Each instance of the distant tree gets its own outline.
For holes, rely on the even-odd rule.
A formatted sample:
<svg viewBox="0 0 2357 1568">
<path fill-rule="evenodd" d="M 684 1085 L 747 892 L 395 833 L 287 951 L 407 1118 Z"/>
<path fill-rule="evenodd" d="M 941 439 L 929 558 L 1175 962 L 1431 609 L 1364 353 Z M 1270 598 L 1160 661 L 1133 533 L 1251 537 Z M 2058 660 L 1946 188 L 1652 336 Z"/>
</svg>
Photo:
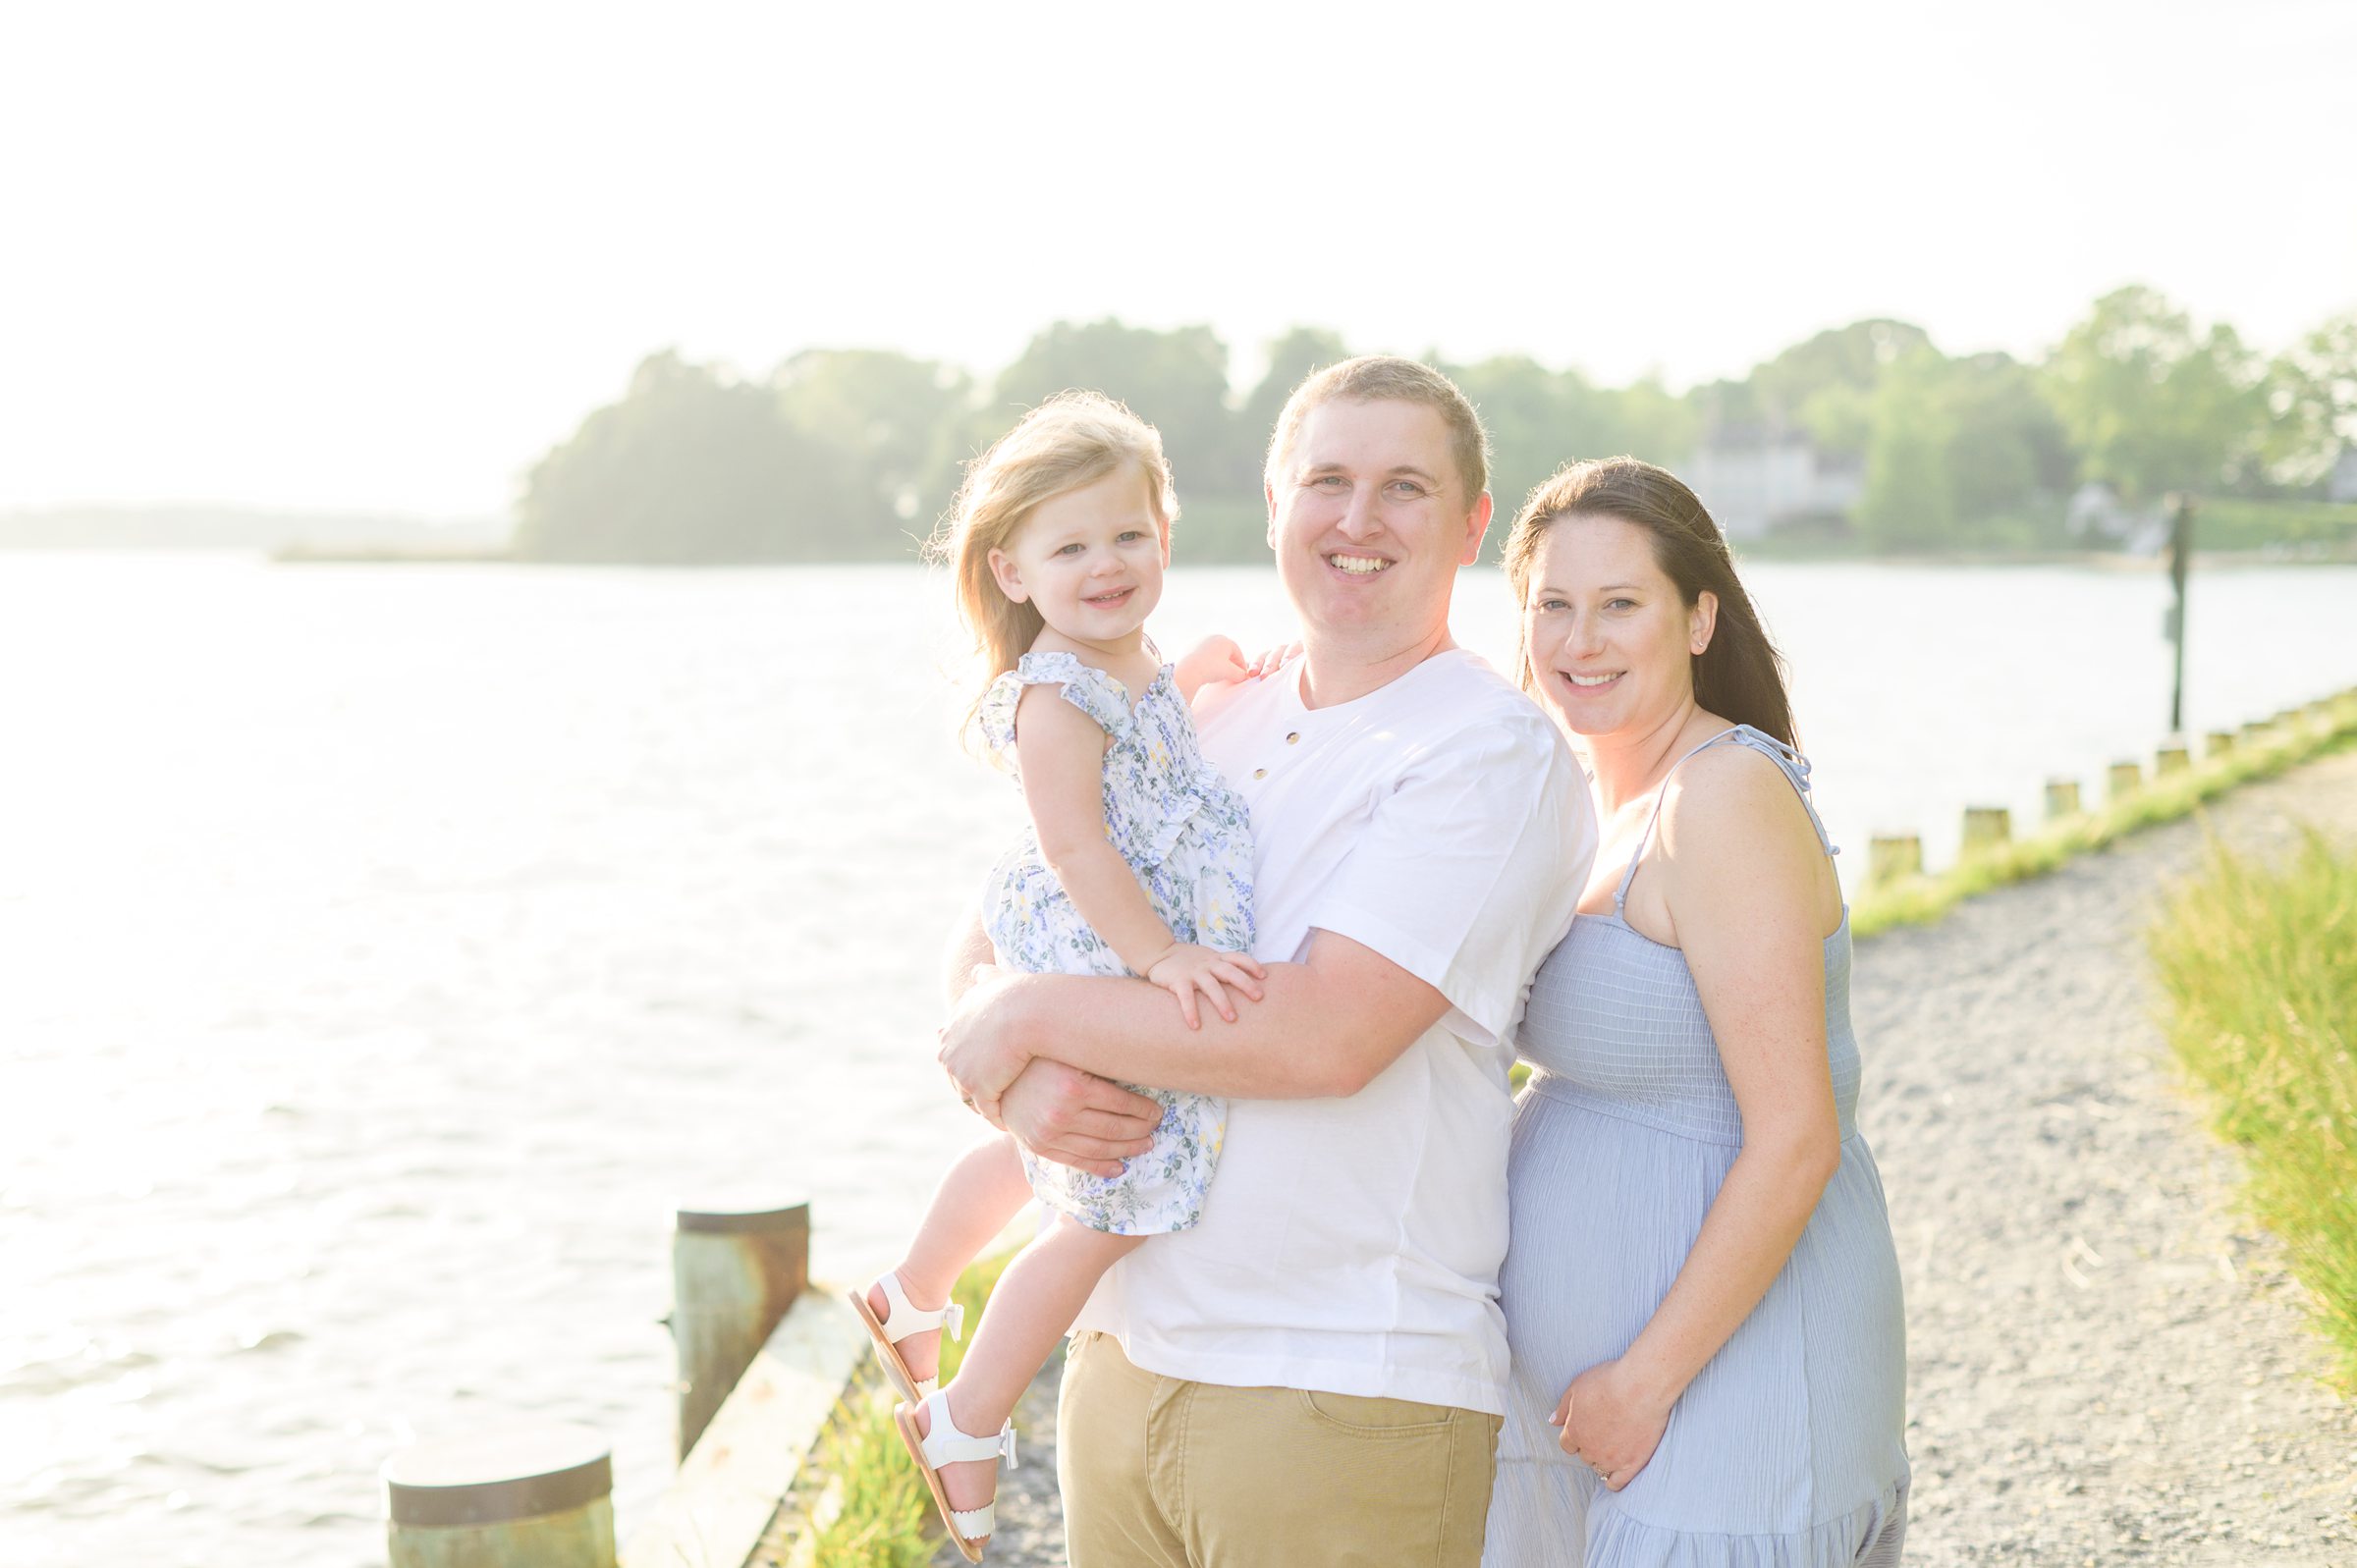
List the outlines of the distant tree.
<svg viewBox="0 0 2357 1568">
<path fill-rule="evenodd" d="M 1088 323 L 1058 322 L 1035 336 L 1019 357 L 999 374 L 983 419 L 993 440 L 1024 410 L 1060 391 L 1074 388 L 1094 390 L 1120 401 L 1159 429 L 1182 503 L 1190 493 L 1228 495 L 1258 492 L 1258 462 L 1245 457 L 1253 443 L 1238 440 L 1235 415 L 1229 406 L 1228 349 L 1207 325 L 1166 331 L 1129 327 L 1112 318 Z"/>
<path fill-rule="evenodd" d="M 667 350 L 640 363 L 622 401 L 591 412 L 574 436 L 554 449 L 531 469 L 520 509 L 518 554 L 527 559 L 581 562 L 712 563 L 856 558 L 875 553 L 871 542 L 840 524 L 861 507 L 859 476 L 846 456 L 790 428 L 778 417 L 772 393 L 712 366 L 693 365 Z"/>
<path fill-rule="evenodd" d="M 808 350 L 786 360 L 771 376 L 779 415 L 792 430 L 847 459 L 858 473 L 864 500 L 856 513 L 836 520 L 886 553 L 912 550 L 950 502 L 959 481 L 961 453 L 957 439 L 970 411 L 971 380 L 961 371 L 886 350 Z"/>
<path fill-rule="evenodd" d="M 2270 363 L 2262 389 L 2266 416 L 2260 454 L 2270 479 L 2292 488 L 2310 486 L 2328 474 L 2343 445 L 2357 443 L 2357 311 L 2325 322 Z"/>
<path fill-rule="evenodd" d="M 1353 356 L 1339 334 L 1326 329 L 1295 327 L 1267 345 L 1267 369 L 1238 411 L 1236 437 L 1239 451 L 1249 448 L 1251 491 L 1259 494 L 1267 450 L 1278 417 L 1293 390 L 1313 372 Z"/>
<path fill-rule="evenodd" d="M 1530 491 L 1567 461 L 1630 454 L 1672 468 L 1690 453 L 1694 426 L 1693 411 L 1651 380 L 1620 391 L 1596 386 L 1574 369 L 1550 370 L 1527 355 L 1497 355 L 1470 365 L 1445 367 L 1478 409 L 1493 444 L 1491 489 L 1501 515 L 1510 519 Z"/>
<path fill-rule="evenodd" d="M 1999 351 L 1950 360 L 1926 345 L 1884 369 L 1875 388 L 1859 400 L 1864 410 L 1866 486 L 1854 521 L 1869 547 L 1890 552 L 2014 546 L 2034 542 L 2046 514 L 2058 514 L 2060 494 L 2073 480 L 2073 458 L 2030 369 Z"/>
<path fill-rule="evenodd" d="M 2214 491 L 2235 480 L 2259 456 L 2265 407 L 2261 367 L 2231 328 L 2220 323 L 2199 332 L 2188 314 L 2152 289 L 2131 286 L 2098 299 L 2089 316 L 2072 328 L 2045 364 L 2044 389 L 2080 458 L 2083 476 L 2112 485 L 2125 498 L 2144 502 L 2171 490 Z"/>
<path fill-rule="evenodd" d="M 1838 447 L 1828 436 L 1859 440 L 1866 436 L 1865 420 L 1855 417 L 1856 399 L 1844 399 L 1841 394 L 1868 395 L 1891 367 L 1932 347 L 1930 337 L 1922 328 L 1896 320 L 1875 318 L 1821 332 L 1756 367 L 1749 379 L 1758 417 L 1773 426 L 1809 429 L 1820 445 L 1855 453 L 1860 447 Z M 1846 404 L 1852 417 L 1838 416 Z M 1811 428 L 1812 404 L 1818 428 Z"/>
<path fill-rule="evenodd" d="M 1958 516 L 1955 476 L 1950 455 L 1957 434 L 1945 358 L 1927 346 L 1889 368 L 1878 378 L 1867 422 L 1866 484 L 1854 520 L 1861 538 L 1878 552 L 1902 553 L 1953 546 Z"/>
<path fill-rule="evenodd" d="M 1617 435 L 1611 443 L 1621 454 L 1634 456 L 1674 471 L 1692 455 L 1701 425 L 1691 402 L 1669 393 L 1657 376 L 1647 375 L 1619 391 L 1607 394 Z"/>
<path fill-rule="evenodd" d="M 2058 517 L 2060 501 L 2075 480 L 2076 460 L 2058 418 L 2041 394 L 2037 371 L 2001 352 L 1989 352 L 1946 361 L 1942 391 L 1951 431 L 1948 464 L 1962 542 L 2019 543 L 1989 537 L 1990 525 L 2001 519 L 2019 519 L 2033 510 L 2053 510 Z"/>
<path fill-rule="evenodd" d="M 1490 540 L 1493 555 L 1527 493 L 1569 458 L 1604 455 L 1595 450 L 1602 435 L 1587 386 L 1572 372 L 1552 371 L 1527 355 L 1498 355 L 1472 364 L 1443 366 L 1475 406 L 1490 437 L 1492 452 L 1489 485 L 1499 516 Z"/>
</svg>

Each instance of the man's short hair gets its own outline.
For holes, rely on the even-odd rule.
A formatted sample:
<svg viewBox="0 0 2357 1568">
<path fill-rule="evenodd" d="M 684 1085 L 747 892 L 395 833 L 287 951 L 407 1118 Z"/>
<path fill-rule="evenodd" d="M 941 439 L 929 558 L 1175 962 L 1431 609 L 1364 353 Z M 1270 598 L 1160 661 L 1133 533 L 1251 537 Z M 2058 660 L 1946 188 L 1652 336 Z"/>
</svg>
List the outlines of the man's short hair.
<svg viewBox="0 0 2357 1568">
<path fill-rule="evenodd" d="M 1276 422 L 1264 470 L 1264 479 L 1274 489 L 1309 410 L 1336 399 L 1359 402 L 1396 401 L 1422 405 L 1438 410 L 1450 429 L 1452 458 L 1465 488 L 1463 503 L 1468 509 L 1487 488 L 1489 448 L 1486 433 L 1472 405 L 1449 377 L 1418 361 L 1391 355 L 1363 355 L 1315 371 L 1294 389 Z"/>
</svg>

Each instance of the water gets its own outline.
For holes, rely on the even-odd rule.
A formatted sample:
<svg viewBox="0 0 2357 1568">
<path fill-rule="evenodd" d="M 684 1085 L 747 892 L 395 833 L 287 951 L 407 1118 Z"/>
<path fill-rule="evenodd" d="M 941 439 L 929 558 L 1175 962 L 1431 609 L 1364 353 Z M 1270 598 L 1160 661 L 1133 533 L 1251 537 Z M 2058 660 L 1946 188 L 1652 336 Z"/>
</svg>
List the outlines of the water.
<svg viewBox="0 0 2357 1568">
<path fill-rule="evenodd" d="M 840 1278 L 884 1260 L 970 1125 L 930 1065 L 939 946 L 1017 817 L 1013 794 L 952 746 L 938 585 L 904 567 L 721 571 L 274 567 L 235 557 L 0 556 L 0 1563 L 356 1565 L 382 1562 L 380 1462 L 411 1436 L 509 1412 L 579 1421 L 613 1435 L 625 1534 L 669 1479 L 668 1214 L 707 1194 L 811 1197 L 820 1272 Z M 2007 804 L 2031 822 L 2044 779 L 2149 753 L 2167 713 L 2161 576 L 2069 568 L 1759 566 L 1750 577 L 1796 669 L 1796 705 L 1836 838 L 1919 829 L 1939 861 L 1964 803 Z M 2248 568 L 2197 580 L 2187 723 L 2219 729 L 2357 682 L 2357 569 Z M 1226 628 L 1250 645 L 1284 635 L 1284 601 L 1264 570 L 1178 571 L 1156 625 L 1166 644 Z M 1503 584 L 1485 572 L 1462 585 L 1458 633 L 1493 655 L 1511 645 Z"/>
</svg>

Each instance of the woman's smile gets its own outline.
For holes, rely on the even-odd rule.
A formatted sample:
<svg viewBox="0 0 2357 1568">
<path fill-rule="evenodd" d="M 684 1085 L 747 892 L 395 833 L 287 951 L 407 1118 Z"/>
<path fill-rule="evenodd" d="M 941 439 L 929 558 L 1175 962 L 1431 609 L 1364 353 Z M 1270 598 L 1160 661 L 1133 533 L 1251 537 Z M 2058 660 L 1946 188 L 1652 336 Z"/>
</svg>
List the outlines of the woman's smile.
<svg viewBox="0 0 2357 1568">
<path fill-rule="evenodd" d="M 1623 670 L 1590 674 L 1558 670 L 1558 675 L 1574 695 L 1592 695 L 1611 688 L 1617 684 L 1627 672 Z"/>
</svg>

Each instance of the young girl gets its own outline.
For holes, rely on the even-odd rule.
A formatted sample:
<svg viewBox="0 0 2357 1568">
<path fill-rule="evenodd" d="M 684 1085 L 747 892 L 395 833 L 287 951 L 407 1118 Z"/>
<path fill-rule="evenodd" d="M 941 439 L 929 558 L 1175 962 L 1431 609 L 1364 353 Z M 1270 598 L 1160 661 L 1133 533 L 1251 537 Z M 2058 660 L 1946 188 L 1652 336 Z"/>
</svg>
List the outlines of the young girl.
<svg viewBox="0 0 2357 1568">
<path fill-rule="evenodd" d="M 1187 706 L 1200 685 L 1249 675 L 1233 642 L 1214 638 L 1174 666 L 1162 666 L 1142 627 L 1160 596 L 1176 501 L 1157 433 L 1119 405 L 1092 394 L 1065 394 L 1035 408 L 972 466 L 938 551 L 954 567 L 960 613 L 991 678 L 969 712 L 991 753 L 1016 772 L 1033 826 L 990 873 L 982 919 L 1002 962 L 1020 971 L 1141 976 L 1172 991 L 1191 1027 L 1201 1001 L 1233 1020 L 1229 987 L 1257 1001 L 1264 973 L 1249 955 L 1251 852 L 1246 806 L 1201 755 Z M 1033 1159 L 1003 1134 L 966 1153 L 946 1175 L 904 1261 L 851 1299 L 904 1403 L 896 1418 L 961 1552 L 976 1563 L 994 1523 L 997 1458 L 1015 1463 L 1010 1413 L 1109 1267 L 1147 1237 L 1195 1224 L 1223 1138 L 1224 1101 L 1144 1089 L 1166 1108 L 1150 1149 L 1109 1179 Z M 935 1390 L 940 1330 L 959 1335 L 962 1310 L 947 1304 L 956 1276 L 1035 1195 L 1057 1213 L 1005 1272 L 953 1385 Z"/>
</svg>

